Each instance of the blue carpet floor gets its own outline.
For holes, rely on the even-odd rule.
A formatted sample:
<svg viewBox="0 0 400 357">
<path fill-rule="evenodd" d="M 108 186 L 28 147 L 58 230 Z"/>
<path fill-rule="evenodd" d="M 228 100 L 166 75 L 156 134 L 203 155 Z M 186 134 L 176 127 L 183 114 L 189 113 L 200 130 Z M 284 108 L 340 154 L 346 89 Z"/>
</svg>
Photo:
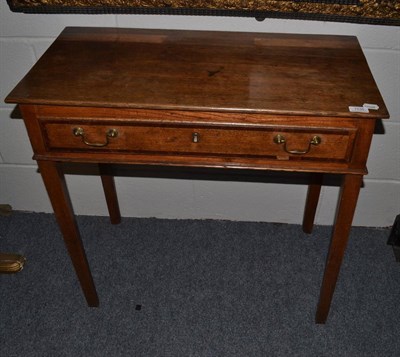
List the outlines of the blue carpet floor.
<svg viewBox="0 0 400 357">
<path fill-rule="evenodd" d="M 173 357 L 196 356 L 203 357 L 226 356 L 400 356 L 400 264 L 395 261 L 391 247 L 386 244 L 390 229 L 353 228 L 327 324 L 315 325 L 314 319 L 331 227 L 317 226 L 312 235 L 305 235 L 297 225 L 201 220 L 170 220 L 125 218 L 120 225 L 112 226 L 106 217 L 77 217 L 100 300 L 100 308 L 87 308 L 53 215 L 15 212 L 9 217 L 0 217 L 0 250 L 4 252 L 19 252 L 27 257 L 26 269 L 15 275 L 0 275 L 0 356 L 148 356 Z"/>
</svg>

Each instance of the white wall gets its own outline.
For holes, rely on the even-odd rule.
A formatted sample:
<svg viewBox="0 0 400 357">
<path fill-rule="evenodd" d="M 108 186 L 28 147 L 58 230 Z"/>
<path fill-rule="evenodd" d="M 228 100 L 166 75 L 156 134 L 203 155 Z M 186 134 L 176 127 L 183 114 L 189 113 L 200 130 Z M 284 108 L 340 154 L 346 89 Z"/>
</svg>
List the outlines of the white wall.
<svg viewBox="0 0 400 357">
<path fill-rule="evenodd" d="M 356 35 L 359 39 L 376 80 L 391 114 L 391 119 L 384 122 L 385 135 L 375 135 L 368 165 L 370 173 L 365 179 L 358 206 L 354 224 L 366 226 L 387 226 L 392 224 L 395 216 L 400 213 L 400 28 L 381 26 L 268 19 L 262 22 L 244 18 L 113 15 L 31 15 L 11 13 L 5 2 L 0 1 L 0 167 L 0 203 L 10 203 L 15 210 L 52 212 L 35 164 L 31 159 L 32 153 L 22 120 L 9 118 L 14 106 L 4 104 L 4 98 L 41 55 L 65 26 L 93 26 L 245 31 Z M 204 218 L 297 223 L 301 222 L 306 192 L 306 186 L 232 182 L 194 181 L 167 179 L 125 178 L 117 178 L 122 216 L 182 218 Z M 73 175 L 67 177 L 76 214 L 95 215 L 107 215 L 99 178 Z M 332 224 L 338 189 L 334 187 L 323 188 L 321 201 L 316 220 L 320 224 Z"/>
</svg>

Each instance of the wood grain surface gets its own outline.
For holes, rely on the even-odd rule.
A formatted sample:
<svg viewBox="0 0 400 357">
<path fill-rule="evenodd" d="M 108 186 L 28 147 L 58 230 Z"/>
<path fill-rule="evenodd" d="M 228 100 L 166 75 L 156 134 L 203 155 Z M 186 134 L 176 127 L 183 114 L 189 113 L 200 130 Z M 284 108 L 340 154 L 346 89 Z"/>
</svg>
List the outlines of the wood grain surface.
<svg viewBox="0 0 400 357">
<path fill-rule="evenodd" d="M 160 109 L 174 109 L 246 112 L 305 115 L 386 118 L 388 113 L 356 38 L 338 36 L 183 31 L 116 29 L 112 28 L 67 28 L 5 101 L 10 102 L 42 104 Z M 377 104 L 380 108 L 366 114 L 350 113 L 349 106 L 361 106 L 365 103 Z"/>
</svg>

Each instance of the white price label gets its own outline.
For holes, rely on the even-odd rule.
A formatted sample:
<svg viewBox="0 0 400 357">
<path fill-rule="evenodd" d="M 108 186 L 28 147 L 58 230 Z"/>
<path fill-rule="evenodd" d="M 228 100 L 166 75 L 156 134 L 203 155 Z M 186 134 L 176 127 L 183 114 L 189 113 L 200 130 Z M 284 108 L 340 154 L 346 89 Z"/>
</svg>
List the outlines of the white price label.
<svg viewBox="0 0 400 357">
<path fill-rule="evenodd" d="M 380 107 L 376 104 L 364 103 L 363 106 L 364 108 L 368 108 L 370 110 L 378 110 L 379 108 Z"/>
<path fill-rule="evenodd" d="M 368 108 L 363 106 L 364 107 L 356 106 L 349 106 L 349 110 L 350 112 L 361 113 L 369 113 L 369 109 Z"/>
</svg>

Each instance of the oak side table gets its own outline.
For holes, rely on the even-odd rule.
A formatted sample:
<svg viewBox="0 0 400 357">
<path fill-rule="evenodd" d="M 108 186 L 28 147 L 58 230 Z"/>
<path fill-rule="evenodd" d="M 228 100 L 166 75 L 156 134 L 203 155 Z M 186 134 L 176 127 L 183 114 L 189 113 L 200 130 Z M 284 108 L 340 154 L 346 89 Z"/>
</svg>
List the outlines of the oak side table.
<svg viewBox="0 0 400 357">
<path fill-rule="evenodd" d="M 119 223 L 120 215 L 113 176 L 107 168 L 112 164 L 171 166 L 178 168 L 194 167 L 228 169 L 267 170 L 311 173 L 303 224 L 304 232 L 311 232 L 324 173 L 339 174 L 342 179 L 338 208 L 326 263 L 316 315 L 317 324 L 326 321 L 345 249 L 363 176 L 367 173 L 366 163 L 376 120 L 390 117 L 356 38 L 349 36 L 306 35 L 101 28 L 69 28 L 65 29 L 30 71 L 7 97 L 6 102 L 19 104 L 39 168 L 70 256 L 89 306 L 99 306 L 98 297 L 76 223 L 63 173 L 63 163 L 69 162 L 98 164 L 112 223 Z"/>
</svg>

